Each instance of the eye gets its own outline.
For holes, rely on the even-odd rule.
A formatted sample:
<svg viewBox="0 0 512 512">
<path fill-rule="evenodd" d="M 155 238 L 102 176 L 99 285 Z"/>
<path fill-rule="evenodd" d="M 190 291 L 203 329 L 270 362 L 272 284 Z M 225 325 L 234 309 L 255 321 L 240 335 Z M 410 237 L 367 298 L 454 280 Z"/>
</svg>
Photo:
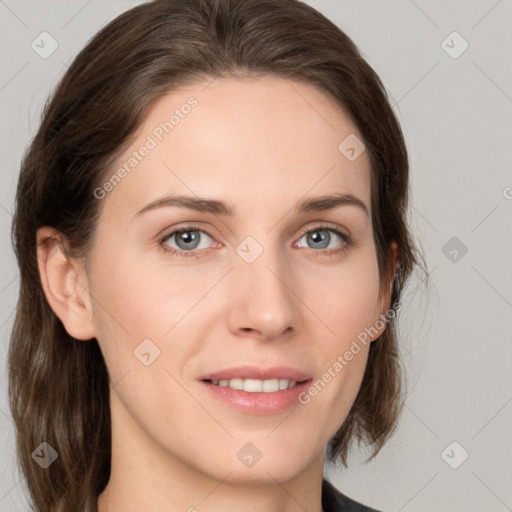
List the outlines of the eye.
<svg viewBox="0 0 512 512">
<path fill-rule="evenodd" d="M 160 245 L 165 252 L 168 252 L 175 256 L 192 257 L 198 257 L 201 251 L 203 252 L 211 247 L 212 237 L 198 226 L 190 225 L 188 226 L 183 226 L 168 233 L 160 240 Z M 303 231 L 298 242 L 295 242 L 293 246 L 300 248 L 304 247 L 301 242 L 303 238 L 313 251 L 314 256 L 322 255 L 333 256 L 342 252 L 348 249 L 352 241 L 350 236 L 333 227 L 325 225 L 319 225 Z"/>
<path fill-rule="evenodd" d="M 188 257 L 189 256 L 196 256 L 197 252 L 208 248 L 211 244 L 212 238 L 204 231 L 195 226 L 184 226 L 167 234 L 159 241 L 164 251 L 172 253 L 176 255 Z M 210 242 L 206 240 L 210 238 Z M 176 244 L 174 246 L 170 244 Z"/>
<path fill-rule="evenodd" d="M 306 244 L 310 244 L 309 247 L 320 253 L 331 255 L 337 254 L 347 249 L 351 242 L 350 237 L 339 230 L 325 225 L 320 225 L 309 229 L 303 233 L 298 243 L 300 248 L 304 246 L 300 243 L 304 239 Z"/>
</svg>

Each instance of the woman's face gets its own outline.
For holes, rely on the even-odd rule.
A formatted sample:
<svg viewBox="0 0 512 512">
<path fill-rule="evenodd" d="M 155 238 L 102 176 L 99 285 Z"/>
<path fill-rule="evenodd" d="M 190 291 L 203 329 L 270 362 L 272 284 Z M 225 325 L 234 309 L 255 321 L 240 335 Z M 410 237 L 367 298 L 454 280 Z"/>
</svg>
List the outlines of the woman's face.
<svg viewBox="0 0 512 512">
<path fill-rule="evenodd" d="M 250 80 L 220 79 L 178 89 L 156 101 L 132 143 L 108 177 L 118 176 L 95 193 L 102 208 L 88 264 L 87 283 L 91 297 L 92 325 L 110 373 L 114 455 L 137 461 L 137 466 L 163 470 L 172 467 L 221 479 L 229 473 L 231 481 L 285 479 L 323 461 L 324 448 L 346 417 L 361 384 L 372 336 L 363 344 L 361 333 L 374 326 L 388 305 L 379 300 L 379 276 L 371 222 L 369 157 L 360 145 L 361 136 L 350 119 L 337 110 L 327 97 L 311 86 L 270 77 Z M 302 203 L 335 194 L 346 199 L 333 206 L 328 200 L 301 210 Z M 199 204 L 199 210 L 170 202 L 177 195 Z M 279 378 L 282 387 L 307 379 L 299 388 L 275 391 Z M 230 380 L 227 387 L 205 381 Z"/>
</svg>

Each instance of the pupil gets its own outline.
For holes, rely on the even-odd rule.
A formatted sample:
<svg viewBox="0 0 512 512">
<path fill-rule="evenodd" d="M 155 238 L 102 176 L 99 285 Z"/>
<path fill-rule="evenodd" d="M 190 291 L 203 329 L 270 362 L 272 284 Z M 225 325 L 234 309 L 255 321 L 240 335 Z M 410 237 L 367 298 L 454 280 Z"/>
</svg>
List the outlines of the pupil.
<svg viewBox="0 0 512 512">
<path fill-rule="evenodd" d="M 318 243 L 325 242 L 328 238 L 328 236 L 325 230 L 320 230 L 313 232 L 311 235 L 311 239 L 312 239 L 314 243 Z M 327 245 L 323 244 L 322 246 L 323 248 Z"/>
<path fill-rule="evenodd" d="M 198 237 L 196 233 L 191 231 L 185 231 L 187 232 L 183 232 L 179 235 L 178 240 L 182 241 L 185 245 L 189 245 L 197 240 Z"/>
</svg>

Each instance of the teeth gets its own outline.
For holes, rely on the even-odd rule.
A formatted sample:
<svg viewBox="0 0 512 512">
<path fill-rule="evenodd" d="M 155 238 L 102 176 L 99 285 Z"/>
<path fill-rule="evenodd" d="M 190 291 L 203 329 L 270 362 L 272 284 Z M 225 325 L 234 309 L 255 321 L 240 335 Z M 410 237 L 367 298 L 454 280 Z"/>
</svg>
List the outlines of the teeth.
<svg viewBox="0 0 512 512">
<path fill-rule="evenodd" d="M 252 379 L 245 379 L 235 378 L 230 380 L 224 379 L 217 381 L 213 380 L 212 383 L 221 387 L 229 387 L 238 390 L 243 390 L 247 392 L 262 392 L 269 393 L 287 389 L 296 386 L 296 381 L 285 379 L 270 379 L 266 380 Z"/>
</svg>

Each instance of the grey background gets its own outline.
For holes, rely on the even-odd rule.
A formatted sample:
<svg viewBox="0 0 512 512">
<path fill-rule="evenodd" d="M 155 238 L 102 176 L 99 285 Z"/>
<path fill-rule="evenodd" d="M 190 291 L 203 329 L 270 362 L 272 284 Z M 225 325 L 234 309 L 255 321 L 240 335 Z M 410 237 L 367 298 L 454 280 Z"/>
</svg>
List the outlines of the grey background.
<svg viewBox="0 0 512 512">
<path fill-rule="evenodd" d="M 349 496 L 385 511 L 512 511 L 512 388 L 511 384 L 512 270 L 512 175 L 511 171 L 512 99 L 512 2 L 503 0 L 460 1 L 392 0 L 386 1 L 312 0 L 308 1 L 344 30 L 355 42 L 386 85 L 403 128 L 410 153 L 412 177 L 411 225 L 426 255 L 430 276 L 428 289 L 421 283 L 422 275 L 414 277 L 405 297 L 401 328 L 403 357 L 408 373 L 408 396 L 398 432 L 374 460 L 364 465 L 365 451 L 354 451 L 347 470 L 326 466 L 326 475 Z M 18 294 L 18 273 L 9 234 L 17 175 L 22 152 L 37 129 L 42 104 L 72 58 L 98 29 L 120 13 L 141 2 L 103 0 L 30 2 L 26 0 L 0 0 L 1 73 L 0 77 L 1 139 L 0 204 L 0 434 L 0 512 L 29 510 L 23 482 L 14 465 L 14 433 L 7 400 L 6 358 L 13 311 Z M 31 47 L 31 43 L 45 30 L 59 43 L 56 51 L 44 60 Z M 470 46 L 456 59 L 448 55 L 441 43 L 456 30 Z M 443 46 L 453 53 L 462 49 L 462 39 L 450 37 Z M 459 465 L 466 451 L 469 456 L 456 470 L 449 466 Z"/>
</svg>

